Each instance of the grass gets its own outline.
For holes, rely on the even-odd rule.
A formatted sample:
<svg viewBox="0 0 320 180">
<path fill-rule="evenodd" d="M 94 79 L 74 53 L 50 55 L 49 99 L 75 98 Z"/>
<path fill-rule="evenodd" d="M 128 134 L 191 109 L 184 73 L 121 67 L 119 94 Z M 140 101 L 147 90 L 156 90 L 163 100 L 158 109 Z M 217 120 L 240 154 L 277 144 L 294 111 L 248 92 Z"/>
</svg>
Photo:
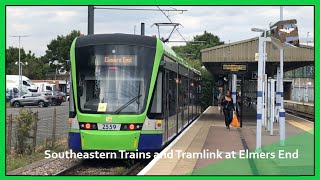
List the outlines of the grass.
<svg viewBox="0 0 320 180">
<path fill-rule="evenodd" d="M 36 161 L 40 160 L 44 158 L 44 156 L 43 152 L 36 152 L 30 155 L 10 155 L 6 157 L 6 172 L 11 171 L 18 168 L 23 167 Z"/>
<path fill-rule="evenodd" d="M 10 102 L 6 102 L 6 108 L 10 108 L 11 107 Z"/>
<path fill-rule="evenodd" d="M 68 149 L 67 144 L 67 138 L 65 135 L 65 137 L 57 139 L 55 146 L 53 149 L 45 145 L 45 143 L 42 144 L 37 146 L 36 150 L 32 154 L 28 154 L 18 155 L 19 154 L 7 155 L 6 153 L 6 172 L 8 172 L 18 168 L 26 166 L 34 162 L 44 159 L 45 156 L 44 151 L 49 149 L 56 152 L 60 152 L 65 151 Z"/>
</svg>

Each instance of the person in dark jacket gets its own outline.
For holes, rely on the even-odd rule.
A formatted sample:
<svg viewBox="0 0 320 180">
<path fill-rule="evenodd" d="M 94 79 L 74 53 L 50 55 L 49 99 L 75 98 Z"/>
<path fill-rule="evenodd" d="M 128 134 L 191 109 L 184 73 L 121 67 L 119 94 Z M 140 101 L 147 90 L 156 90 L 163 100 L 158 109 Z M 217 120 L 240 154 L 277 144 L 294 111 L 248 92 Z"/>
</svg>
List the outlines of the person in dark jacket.
<svg viewBox="0 0 320 180">
<path fill-rule="evenodd" d="M 231 129 L 230 128 L 229 126 L 232 121 L 233 117 L 233 112 L 235 108 L 234 107 L 233 103 L 233 99 L 232 99 L 230 91 L 227 91 L 225 96 L 223 97 L 221 101 L 221 105 L 223 109 L 223 111 L 225 118 L 225 124 L 227 129 Z"/>
</svg>

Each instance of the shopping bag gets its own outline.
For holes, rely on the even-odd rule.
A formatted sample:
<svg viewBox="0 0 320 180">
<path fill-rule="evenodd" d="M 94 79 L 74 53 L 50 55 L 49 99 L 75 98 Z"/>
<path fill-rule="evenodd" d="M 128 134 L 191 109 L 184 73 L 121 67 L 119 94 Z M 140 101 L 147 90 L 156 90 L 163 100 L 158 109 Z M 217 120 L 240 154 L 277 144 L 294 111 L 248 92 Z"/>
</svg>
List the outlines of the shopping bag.
<svg viewBox="0 0 320 180">
<path fill-rule="evenodd" d="M 234 113 L 233 116 L 232 123 L 231 121 L 231 126 L 236 127 L 240 127 L 240 124 L 237 117 L 236 113 Z"/>
</svg>

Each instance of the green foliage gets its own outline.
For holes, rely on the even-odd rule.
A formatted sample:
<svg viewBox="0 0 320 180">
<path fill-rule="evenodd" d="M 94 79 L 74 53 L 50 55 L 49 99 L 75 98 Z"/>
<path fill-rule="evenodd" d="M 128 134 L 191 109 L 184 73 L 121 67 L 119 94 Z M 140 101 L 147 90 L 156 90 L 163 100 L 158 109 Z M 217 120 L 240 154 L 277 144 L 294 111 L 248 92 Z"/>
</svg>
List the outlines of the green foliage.
<svg viewBox="0 0 320 180">
<path fill-rule="evenodd" d="M 17 143 L 16 146 L 16 150 L 17 154 L 23 154 L 27 152 L 31 152 L 30 144 L 28 144 L 28 139 L 33 138 L 30 134 L 31 130 L 35 129 L 34 128 L 34 125 L 39 119 L 37 115 L 37 113 L 33 113 L 30 109 L 22 109 L 19 113 L 18 117 L 16 119 L 17 123 L 16 130 L 16 139 Z"/>
<path fill-rule="evenodd" d="M 30 50 L 27 54 L 23 48 L 21 48 L 20 51 L 20 61 L 23 63 L 28 63 L 28 65 L 22 67 L 22 71 L 23 75 L 28 77 L 31 79 L 43 79 L 45 76 L 48 69 L 48 65 L 44 64 L 41 59 L 42 58 L 36 58 L 34 54 Z M 19 56 L 19 49 L 14 47 L 9 47 L 9 49 L 6 49 L 6 74 L 9 75 L 17 75 L 19 74 L 18 70 L 19 66 L 14 63 L 18 62 Z"/>
<path fill-rule="evenodd" d="M 19 56 L 19 52 L 18 48 L 10 47 L 8 48 L 10 49 L 6 49 L 6 73 L 7 75 L 11 75 L 18 74 L 18 65 L 15 65 L 16 62 L 18 62 Z M 23 48 L 22 47 L 20 51 L 21 53 L 21 57 L 20 55 L 21 62 L 25 62 L 26 54 Z"/>
<path fill-rule="evenodd" d="M 213 34 L 206 31 L 201 35 L 196 35 L 191 42 L 189 42 L 184 46 L 176 46 L 171 48 L 180 56 L 187 61 L 188 64 L 192 67 L 200 71 L 202 76 L 202 82 L 200 98 L 202 108 L 205 108 L 211 105 L 212 105 L 212 90 L 214 86 L 214 79 L 212 75 L 204 68 L 203 67 L 201 60 L 201 49 L 203 49 L 220 45 L 224 44 L 224 42 L 221 42 L 219 37 L 214 35 Z M 197 41 L 201 41 L 202 42 L 197 42 Z"/>
<path fill-rule="evenodd" d="M 212 91 L 214 84 L 214 79 L 213 77 L 208 70 L 202 67 L 202 63 L 200 61 L 196 60 L 185 59 L 190 66 L 200 71 L 202 80 L 201 85 L 200 103 L 202 108 L 204 109 L 212 105 Z"/>
<path fill-rule="evenodd" d="M 177 54 L 183 58 L 188 58 L 196 60 L 200 60 L 201 58 L 201 54 L 200 50 L 203 49 L 220 45 L 224 44 L 224 42 L 221 42 L 219 37 L 214 35 L 213 34 L 206 31 L 203 31 L 205 32 L 201 35 L 198 35 L 194 36 L 192 41 L 187 43 L 185 46 L 175 46 L 171 48 L 177 53 Z"/>
<path fill-rule="evenodd" d="M 35 54 L 30 51 L 26 52 L 22 47 L 20 50 L 20 59 L 23 63 L 27 62 L 28 64 L 27 66 L 23 66 L 23 75 L 31 79 L 45 79 L 46 75 L 47 75 L 48 71 L 54 72 L 57 66 L 53 65 L 49 66 L 49 61 L 57 60 L 61 63 L 67 63 L 64 61 L 69 59 L 69 52 L 72 42 L 76 37 L 80 35 L 80 31 L 73 30 L 69 34 L 65 36 L 61 35 L 56 37 L 58 38 L 52 40 L 47 46 L 46 55 L 39 57 L 35 57 Z M 14 63 L 18 62 L 19 56 L 19 49 L 15 47 L 9 47 L 6 51 L 6 75 L 19 75 L 18 65 Z"/>
<path fill-rule="evenodd" d="M 36 161 L 38 161 L 44 158 L 44 153 L 42 152 L 37 152 L 30 155 L 26 154 L 22 154 L 11 156 L 13 155 L 6 155 L 6 172 L 8 172 L 18 168 L 24 167 Z"/>
<path fill-rule="evenodd" d="M 47 145 L 43 142 L 39 144 L 38 143 L 35 151 L 31 154 L 15 154 L 11 155 L 7 154 L 6 157 L 6 172 L 8 172 L 21 167 L 25 167 L 30 164 L 34 162 L 38 161 L 45 158 L 45 154 L 44 152 L 49 149 L 48 148 Z M 56 145 L 54 149 L 50 149 L 54 152 L 63 152 L 69 149 L 67 143 L 68 145 L 67 141 L 68 137 L 66 135 L 57 139 Z"/>
<path fill-rule="evenodd" d="M 42 61 L 48 64 L 50 60 L 51 61 L 58 60 L 60 64 L 61 63 L 66 63 L 66 60 L 70 60 L 69 55 L 70 48 L 72 43 L 75 38 L 81 35 L 80 32 L 81 31 L 74 30 L 69 33 L 69 34 L 65 36 L 61 35 L 62 36 L 57 36 L 57 38 L 52 40 L 47 46 L 46 54 L 43 58 Z M 54 71 L 56 68 L 55 64 L 50 66 L 51 71 Z"/>
<path fill-rule="evenodd" d="M 201 107 L 205 108 L 212 105 L 213 90 L 212 90 L 214 86 L 214 79 L 212 75 L 206 70 L 203 70 L 202 73 L 202 87 L 200 97 L 201 103 Z"/>
</svg>

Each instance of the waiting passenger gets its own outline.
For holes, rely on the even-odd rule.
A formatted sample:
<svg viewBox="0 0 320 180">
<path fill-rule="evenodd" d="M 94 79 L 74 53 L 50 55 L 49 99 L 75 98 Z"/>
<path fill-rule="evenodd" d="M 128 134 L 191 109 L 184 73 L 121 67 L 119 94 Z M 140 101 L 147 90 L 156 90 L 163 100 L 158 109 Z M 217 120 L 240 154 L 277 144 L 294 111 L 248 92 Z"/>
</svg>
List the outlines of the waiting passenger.
<svg viewBox="0 0 320 180">
<path fill-rule="evenodd" d="M 233 112 L 235 109 L 233 104 L 233 100 L 231 96 L 229 89 L 226 93 L 226 95 L 222 98 L 221 103 L 222 109 L 223 107 L 223 111 L 225 118 L 225 122 L 226 128 L 230 130 L 230 127 L 229 126 L 233 118 Z"/>
<path fill-rule="evenodd" d="M 241 94 L 238 90 L 236 97 L 236 101 L 237 99 L 236 103 L 236 107 L 235 110 L 236 108 L 236 113 L 239 118 L 240 114 L 239 112 L 241 112 L 242 105 L 241 100 Z"/>
</svg>

